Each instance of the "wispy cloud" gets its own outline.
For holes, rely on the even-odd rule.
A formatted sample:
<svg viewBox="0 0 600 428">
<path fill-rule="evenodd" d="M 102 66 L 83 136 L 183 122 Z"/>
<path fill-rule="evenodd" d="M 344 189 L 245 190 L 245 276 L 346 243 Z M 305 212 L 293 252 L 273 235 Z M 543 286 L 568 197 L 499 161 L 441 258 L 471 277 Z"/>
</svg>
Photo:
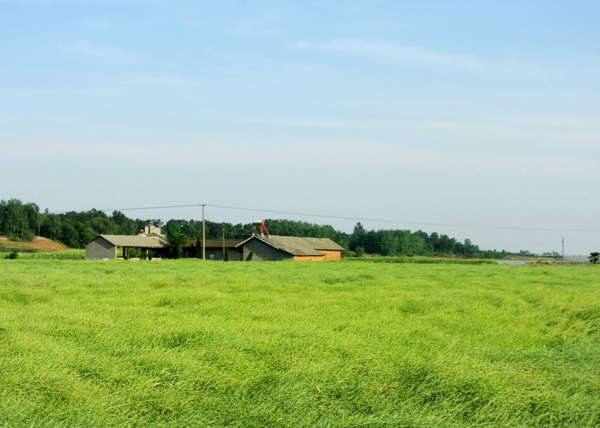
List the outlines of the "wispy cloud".
<svg viewBox="0 0 600 428">
<path fill-rule="evenodd" d="M 326 43 L 312 43 L 300 42 L 295 45 L 299 49 L 312 49 L 341 52 L 358 55 L 364 55 L 389 60 L 409 63 L 421 65 L 427 65 L 458 68 L 473 71 L 481 71 L 487 66 L 486 62 L 477 57 L 432 51 L 419 47 L 380 42 L 372 42 L 360 40 L 337 40 Z"/>
<path fill-rule="evenodd" d="M 279 20 L 275 15 L 266 15 L 259 19 L 246 19 L 238 22 L 234 30 L 234 33 L 241 37 L 252 38 L 264 38 L 275 37 L 281 35 L 281 30 L 271 25 Z"/>
<path fill-rule="evenodd" d="M 134 63 L 140 61 L 144 56 L 135 52 L 118 49 L 108 48 L 98 46 L 85 41 L 78 41 L 65 46 L 74 52 L 88 56 L 111 61 L 118 61 Z"/>
<path fill-rule="evenodd" d="M 518 63 L 514 61 L 501 59 L 489 59 L 471 55 L 465 55 L 448 52 L 443 52 L 432 50 L 417 46 L 413 46 L 395 43 L 379 42 L 351 39 L 343 39 L 323 43 L 297 42 L 292 47 L 298 50 L 311 50 L 336 52 L 413 65 L 442 68 L 474 73 L 488 73 L 518 76 L 537 76 L 546 72 L 539 67 Z"/>
<path fill-rule="evenodd" d="M 88 21 L 84 23 L 84 26 L 90 29 L 98 31 L 103 31 L 109 28 L 110 26 L 111 25 L 107 22 L 103 21 Z"/>
<path fill-rule="evenodd" d="M 196 143 L 150 144 L 141 145 L 128 143 L 83 144 L 48 142 L 32 146 L 25 144 L 0 143 L 0 149 L 7 158 L 26 159 L 40 158 L 50 160 L 56 157 L 57 161 L 72 158 L 77 160 L 100 159 L 117 165 L 127 158 L 127 163 L 138 162 L 140 166 L 180 167 L 255 168 L 356 171 L 361 170 L 395 170 L 444 172 L 468 172 L 482 174 L 496 174 L 502 176 L 559 177 L 599 180 L 600 160 L 575 157 L 543 156 L 458 152 L 447 150 L 417 148 L 391 144 L 372 144 L 367 151 L 362 143 L 333 143 L 319 141 L 308 143 L 296 143 L 282 144 L 278 142 L 261 144 L 261 152 L 268 154 L 269 162 L 256 164 L 247 161 L 255 156 L 256 148 L 252 144 L 201 142 Z M 141 150 L 153 153 L 152 159 L 138 156 Z M 173 156 L 173 153 L 185 153 L 185 156 Z"/>
<path fill-rule="evenodd" d="M 162 87 L 185 88 L 196 88 L 209 86 L 208 84 L 200 80 L 182 77 L 177 75 L 160 76 L 146 75 L 140 75 L 138 76 L 134 76 L 123 80 L 125 84 L 131 85 L 131 84 L 147 86 Z"/>
<path fill-rule="evenodd" d="M 439 146 L 443 140 L 450 145 L 460 142 L 460 146 L 464 146 L 467 142 L 476 142 L 513 143 L 523 147 L 528 146 L 547 147 L 551 145 L 563 147 L 568 145 L 573 150 L 596 146 L 600 136 L 600 117 L 592 116 L 559 116 L 553 115 L 541 116 L 487 115 L 455 115 L 455 117 L 394 120 L 376 119 L 368 120 L 296 118 L 271 118 L 243 117 L 238 120 L 242 122 L 267 127 L 271 129 L 299 129 L 319 132 L 330 130 L 341 130 L 348 131 L 361 130 L 368 131 L 372 137 L 390 139 L 386 136 L 392 136 L 392 140 L 396 140 L 398 135 L 402 135 L 403 140 L 415 144 L 434 139 Z"/>
</svg>

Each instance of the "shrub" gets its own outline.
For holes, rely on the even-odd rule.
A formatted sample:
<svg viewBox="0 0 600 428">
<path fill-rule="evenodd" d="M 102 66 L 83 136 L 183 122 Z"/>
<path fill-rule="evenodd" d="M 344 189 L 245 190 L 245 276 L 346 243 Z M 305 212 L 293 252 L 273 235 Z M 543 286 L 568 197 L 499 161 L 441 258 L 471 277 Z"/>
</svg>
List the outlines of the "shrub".
<svg viewBox="0 0 600 428">
<path fill-rule="evenodd" d="M 253 257 L 254 253 L 251 251 L 248 255 L 246 259 L 246 261 L 251 261 Z"/>
<path fill-rule="evenodd" d="M 136 258 L 141 258 L 141 249 L 137 248 L 128 248 L 126 252 L 126 257 L 127 259 Z"/>
<path fill-rule="evenodd" d="M 12 252 L 8 254 L 5 258 L 8 259 L 17 259 L 19 255 L 17 251 L 12 251 Z"/>
</svg>

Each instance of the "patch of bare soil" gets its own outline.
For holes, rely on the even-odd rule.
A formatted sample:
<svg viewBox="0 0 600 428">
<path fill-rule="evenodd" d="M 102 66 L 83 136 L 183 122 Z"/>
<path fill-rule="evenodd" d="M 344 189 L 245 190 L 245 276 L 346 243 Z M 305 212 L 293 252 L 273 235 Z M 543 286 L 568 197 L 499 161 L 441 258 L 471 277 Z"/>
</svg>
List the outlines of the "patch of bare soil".
<svg viewBox="0 0 600 428">
<path fill-rule="evenodd" d="M 32 242 L 21 242 L 11 241 L 4 237 L 0 237 L 0 243 L 12 247 L 18 247 L 35 249 L 41 251 L 57 251 L 66 250 L 69 248 L 62 244 L 43 237 L 35 237 Z"/>
</svg>

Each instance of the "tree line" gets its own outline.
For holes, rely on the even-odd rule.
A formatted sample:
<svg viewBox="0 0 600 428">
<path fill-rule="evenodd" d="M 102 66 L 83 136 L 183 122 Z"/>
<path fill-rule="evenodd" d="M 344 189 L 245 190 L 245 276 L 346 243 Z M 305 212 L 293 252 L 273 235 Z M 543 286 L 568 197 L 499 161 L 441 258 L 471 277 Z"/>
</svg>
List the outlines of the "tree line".
<svg viewBox="0 0 600 428">
<path fill-rule="evenodd" d="M 0 200 L 0 234 L 15 239 L 30 240 L 36 235 L 58 241 L 72 248 L 82 248 L 100 234 L 127 235 L 136 235 L 147 223 L 162 227 L 162 232 L 171 238 L 184 236 L 193 239 L 200 239 L 202 235 L 202 222 L 195 220 L 172 219 L 164 223 L 159 219 L 131 219 L 121 212 L 115 211 L 110 214 L 94 209 L 82 212 L 50 213 L 46 209 L 43 213 L 35 203 L 24 203 L 17 199 Z M 443 234 L 418 231 L 382 229 L 378 230 L 366 230 L 361 223 L 357 223 L 352 233 L 347 233 L 336 230 L 331 225 L 320 225 L 306 222 L 280 219 L 267 219 L 266 223 L 270 233 L 274 235 L 325 238 L 329 238 L 354 254 L 359 256 L 366 253 L 387 256 L 411 255 L 426 256 L 442 255 L 481 258 L 502 258 L 510 253 L 504 252 L 482 250 L 468 239 L 462 242 Z M 206 239 L 243 239 L 249 237 L 252 232 L 252 224 L 235 224 L 206 221 Z"/>
</svg>

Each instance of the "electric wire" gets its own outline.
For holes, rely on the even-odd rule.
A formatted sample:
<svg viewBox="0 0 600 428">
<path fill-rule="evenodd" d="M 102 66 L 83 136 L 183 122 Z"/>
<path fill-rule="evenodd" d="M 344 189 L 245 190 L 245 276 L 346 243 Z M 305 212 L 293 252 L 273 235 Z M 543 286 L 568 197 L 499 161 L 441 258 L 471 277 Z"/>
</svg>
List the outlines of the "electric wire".
<svg viewBox="0 0 600 428">
<path fill-rule="evenodd" d="M 269 210 L 228 206 L 208 204 L 206 205 L 217 208 L 239 210 L 289 215 L 322 218 L 357 221 L 362 222 L 372 222 L 398 224 L 418 225 L 423 226 L 436 226 L 461 228 L 482 229 L 507 230 L 532 231 L 565 232 L 575 232 L 600 233 L 600 230 L 594 229 L 572 229 L 550 228 L 511 227 L 500 226 L 474 225 L 443 223 L 417 222 L 413 221 L 395 220 L 368 218 L 362 218 L 342 216 L 325 215 L 293 212 Z"/>
<path fill-rule="evenodd" d="M 371 222 L 393 224 L 401 224 L 417 226 L 428 226 L 491 230 L 506 230 L 525 231 L 548 232 L 599 233 L 599 229 L 579 229 L 557 228 L 542 228 L 522 227 L 460 224 L 448 223 L 426 222 L 422 222 L 403 220 L 396 220 L 372 218 L 364 218 L 345 216 L 340 216 L 275 210 L 251 208 L 211 204 L 204 204 L 208 206 L 215 208 L 244 211 L 287 215 L 316 218 L 320 218 L 355 221 L 360 222 Z M 203 204 L 188 204 L 184 205 L 176 205 L 145 207 L 110 209 L 95 210 L 100 212 L 128 211 L 181 208 L 199 207 Z M 68 212 L 53 212 L 52 214 L 64 214 Z"/>
</svg>

